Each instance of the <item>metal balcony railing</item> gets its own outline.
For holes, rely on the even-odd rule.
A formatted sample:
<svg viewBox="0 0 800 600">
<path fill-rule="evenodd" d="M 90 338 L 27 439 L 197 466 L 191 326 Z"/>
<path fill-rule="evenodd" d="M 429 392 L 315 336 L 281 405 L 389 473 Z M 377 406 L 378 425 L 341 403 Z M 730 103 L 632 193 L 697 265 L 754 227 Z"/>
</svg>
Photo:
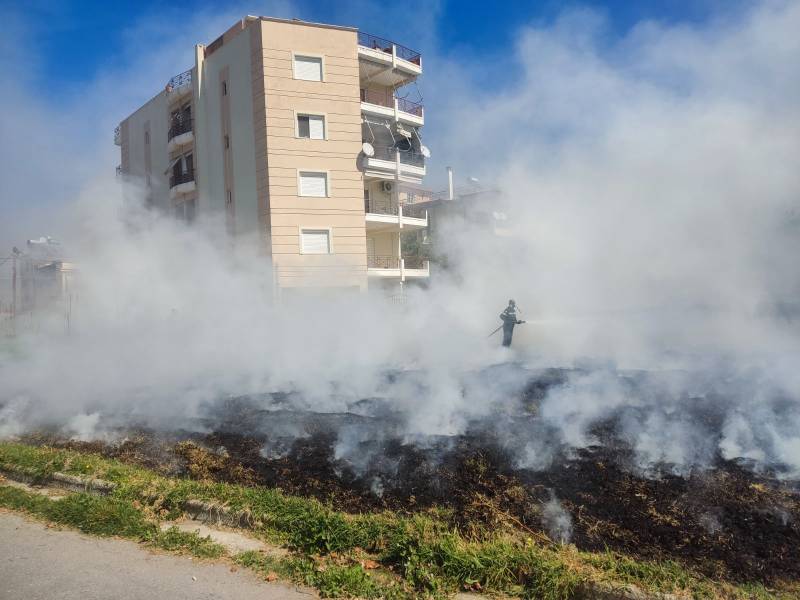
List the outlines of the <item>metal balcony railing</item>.
<svg viewBox="0 0 800 600">
<path fill-rule="evenodd" d="M 390 92 L 384 92 L 376 90 L 364 89 L 360 89 L 360 95 L 361 101 L 390 108 L 394 108 L 394 98 Z"/>
<path fill-rule="evenodd" d="M 168 93 L 181 87 L 192 83 L 192 70 L 188 69 L 182 73 L 172 77 L 169 81 L 166 86 L 166 90 Z"/>
<path fill-rule="evenodd" d="M 397 44 L 389 40 L 363 32 L 358 32 L 358 44 L 364 47 L 384 52 L 391 55 L 393 46 L 398 57 L 409 62 L 419 65 L 421 64 L 421 57 L 420 53 L 403 46 Z"/>
<path fill-rule="evenodd" d="M 398 205 L 390 200 L 373 199 L 365 200 L 365 212 L 367 213 L 389 215 L 398 215 Z"/>
<path fill-rule="evenodd" d="M 405 98 L 397 98 L 397 102 L 398 110 L 407 113 L 415 115 L 419 117 L 423 117 L 423 105 L 409 100 Z"/>
<path fill-rule="evenodd" d="M 393 109 L 396 101 L 398 110 L 421 117 L 423 116 L 423 105 L 409 100 L 405 98 L 395 98 L 389 91 L 385 92 L 377 90 L 365 89 L 360 89 L 360 101 Z"/>
<path fill-rule="evenodd" d="M 423 207 L 412 204 L 403 204 L 402 208 L 403 216 L 413 218 L 417 218 L 422 219 L 426 218 L 427 214 L 427 210 Z"/>
<path fill-rule="evenodd" d="M 170 188 L 174 188 L 178 185 L 194 181 L 194 169 L 190 169 L 179 173 L 173 173 L 170 178 Z"/>
<path fill-rule="evenodd" d="M 168 141 L 170 141 L 174 138 L 184 133 L 191 132 L 193 129 L 193 119 L 189 118 L 181 118 L 173 120 L 172 124 L 168 131 Z"/>
<path fill-rule="evenodd" d="M 368 268 L 387 269 L 400 269 L 400 258 L 395 256 L 383 256 L 367 255 L 367 264 Z"/>
<path fill-rule="evenodd" d="M 427 268 L 428 259 L 418 256 L 403 256 L 404 268 L 407 269 L 423 270 Z"/>
<path fill-rule="evenodd" d="M 401 165 L 403 164 L 420 167 L 424 167 L 425 159 L 421 153 L 415 150 L 401 150 L 394 146 L 373 146 L 375 155 L 371 158 L 388 161 L 394 161 L 398 152 L 399 152 Z"/>
<path fill-rule="evenodd" d="M 425 163 L 425 157 L 421 153 L 414 150 L 408 151 L 400 151 L 400 162 L 403 164 L 419 167 L 424 167 Z"/>
<path fill-rule="evenodd" d="M 379 146 L 373 145 L 374 150 L 374 154 L 372 158 L 388 161 L 394 161 L 396 156 L 396 148 L 392 146 Z"/>
<path fill-rule="evenodd" d="M 120 146 L 121 144 L 121 129 L 120 125 L 119 125 L 115 127 L 114 132 L 114 144 Z"/>
</svg>

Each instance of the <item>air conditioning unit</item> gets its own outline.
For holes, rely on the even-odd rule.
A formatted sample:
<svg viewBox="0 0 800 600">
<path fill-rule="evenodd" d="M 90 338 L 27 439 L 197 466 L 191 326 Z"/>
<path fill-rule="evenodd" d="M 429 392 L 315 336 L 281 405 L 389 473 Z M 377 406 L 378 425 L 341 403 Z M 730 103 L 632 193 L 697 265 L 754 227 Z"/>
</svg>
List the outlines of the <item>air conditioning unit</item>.
<svg viewBox="0 0 800 600">
<path fill-rule="evenodd" d="M 381 184 L 381 191 L 388 193 L 392 192 L 393 188 L 393 183 L 389 181 L 382 181 Z"/>
</svg>

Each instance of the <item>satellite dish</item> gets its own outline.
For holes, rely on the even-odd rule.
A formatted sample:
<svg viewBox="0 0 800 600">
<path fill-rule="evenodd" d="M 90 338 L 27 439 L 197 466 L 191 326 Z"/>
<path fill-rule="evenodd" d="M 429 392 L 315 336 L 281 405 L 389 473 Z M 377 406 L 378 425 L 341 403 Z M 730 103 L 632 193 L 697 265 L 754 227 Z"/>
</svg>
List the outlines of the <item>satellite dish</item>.
<svg viewBox="0 0 800 600">
<path fill-rule="evenodd" d="M 373 157 L 375 153 L 374 147 L 370 143 L 366 142 L 362 144 L 362 153 L 368 157 Z"/>
<path fill-rule="evenodd" d="M 431 153 L 428 147 L 424 145 L 420 146 L 420 150 L 422 154 L 425 158 L 429 158 L 431 157 Z"/>
</svg>

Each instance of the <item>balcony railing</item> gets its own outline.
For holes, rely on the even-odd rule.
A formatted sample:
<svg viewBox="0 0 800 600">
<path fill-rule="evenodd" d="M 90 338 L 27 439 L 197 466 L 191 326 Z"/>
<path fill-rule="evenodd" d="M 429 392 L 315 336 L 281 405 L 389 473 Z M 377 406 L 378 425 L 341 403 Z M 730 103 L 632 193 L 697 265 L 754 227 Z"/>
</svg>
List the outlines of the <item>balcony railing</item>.
<svg viewBox="0 0 800 600">
<path fill-rule="evenodd" d="M 419 117 L 423 117 L 423 105 L 409 100 L 405 98 L 397 98 L 397 104 L 398 110 L 407 113 L 415 115 Z"/>
<path fill-rule="evenodd" d="M 394 146 L 373 146 L 375 155 L 371 158 L 388 161 L 395 161 L 397 152 L 399 152 L 401 164 L 420 167 L 424 167 L 425 159 L 421 153 L 414 150 L 400 150 Z"/>
<path fill-rule="evenodd" d="M 166 85 L 166 89 L 167 93 L 186 85 L 190 85 L 192 82 L 192 70 L 188 69 L 182 73 L 172 77 Z"/>
<path fill-rule="evenodd" d="M 168 142 L 179 135 L 193 131 L 193 119 L 182 118 L 173 120 L 172 125 L 168 131 Z"/>
<path fill-rule="evenodd" d="M 360 92 L 361 101 L 390 108 L 394 108 L 394 99 L 391 93 L 367 89 L 361 89 Z"/>
<path fill-rule="evenodd" d="M 367 255 L 367 264 L 368 268 L 387 269 L 400 269 L 400 258 L 395 256 L 381 256 Z"/>
<path fill-rule="evenodd" d="M 393 46 L 398 57 L 409 62 L 419 65 L 421 64 L 421 57 L 420 53 L 403 46 L 396 44 L 392 41 L 359 31 L 358 36 L 358 44 L 374 50 L 378 50 L 391 55 Z"/>
<path fill-rule="evenodd" d="M 192 169 L 178 173 L 173 173 L 170 178 L 170 188 L 173 188 L 180 184 L 187 183 L 194 181 L 194 170 Z"/>
<path fill-rule="evenodd" d="M 365 212 L 367 213 L 389 215 L 398 215 L 398 205 L 390 200 L 372 199 L 365 199 Z"/>
<path fill-rule="evenodd" d="M 420 256 L 403 256 L 404 266 L 405 269 L 426 269 L 428 261 L 429 260 L 425 258 Z"/>
<path fill-rule="evenodd" d="M 413 218 L 417 218 L 422 219 L 426 218 L 427 214 L 427 210 L 423 207 L 412 204 L 403 204 L 402 208 L 403 216 Z"/>
</svg>

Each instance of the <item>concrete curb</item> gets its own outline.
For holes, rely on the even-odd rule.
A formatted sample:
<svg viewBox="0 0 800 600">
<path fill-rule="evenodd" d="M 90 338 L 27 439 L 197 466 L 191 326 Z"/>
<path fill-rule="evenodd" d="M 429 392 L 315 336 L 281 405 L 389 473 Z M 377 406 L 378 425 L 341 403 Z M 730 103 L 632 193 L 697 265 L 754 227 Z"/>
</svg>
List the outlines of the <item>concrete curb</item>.
<svg viewBox="0 0 800 600">
<path fill-rule="evenodd" d="M 75 492 L 82 492 L 104 496 L 113 492 L 116 488 L 116 484 L 104 480 L 96 479 L 88 479 L 81 477 L 58 472 L 45 476 L 32 475 L 21 470 L 13 470 L 6 467 L 0 467 L 0 475 L 12 480 L 29 485 L 46 485 L 52 487 L 56 487 Z"/>
<path fill-rule="evenodd" d="M 56 487 L 73 492 L 80 492 L 103 496 L 111 494 L 116 488 L 116 484 L 100 479 L 89 479 L 79 476 L 56 472 L 47 476 L 33 475 L 22 470 L 10 469 L 6 467 L 0 467 L 0 475 L 23 484 Z M 190 499 L 183 502 L 181 508 L 194 520 L 209 524 L 223 525 L 235 528 L 250 529 L 255 529 L 259 524 L 249 511 L 235 511 L 224 506 L 195 499 Z"/>
</svg>

